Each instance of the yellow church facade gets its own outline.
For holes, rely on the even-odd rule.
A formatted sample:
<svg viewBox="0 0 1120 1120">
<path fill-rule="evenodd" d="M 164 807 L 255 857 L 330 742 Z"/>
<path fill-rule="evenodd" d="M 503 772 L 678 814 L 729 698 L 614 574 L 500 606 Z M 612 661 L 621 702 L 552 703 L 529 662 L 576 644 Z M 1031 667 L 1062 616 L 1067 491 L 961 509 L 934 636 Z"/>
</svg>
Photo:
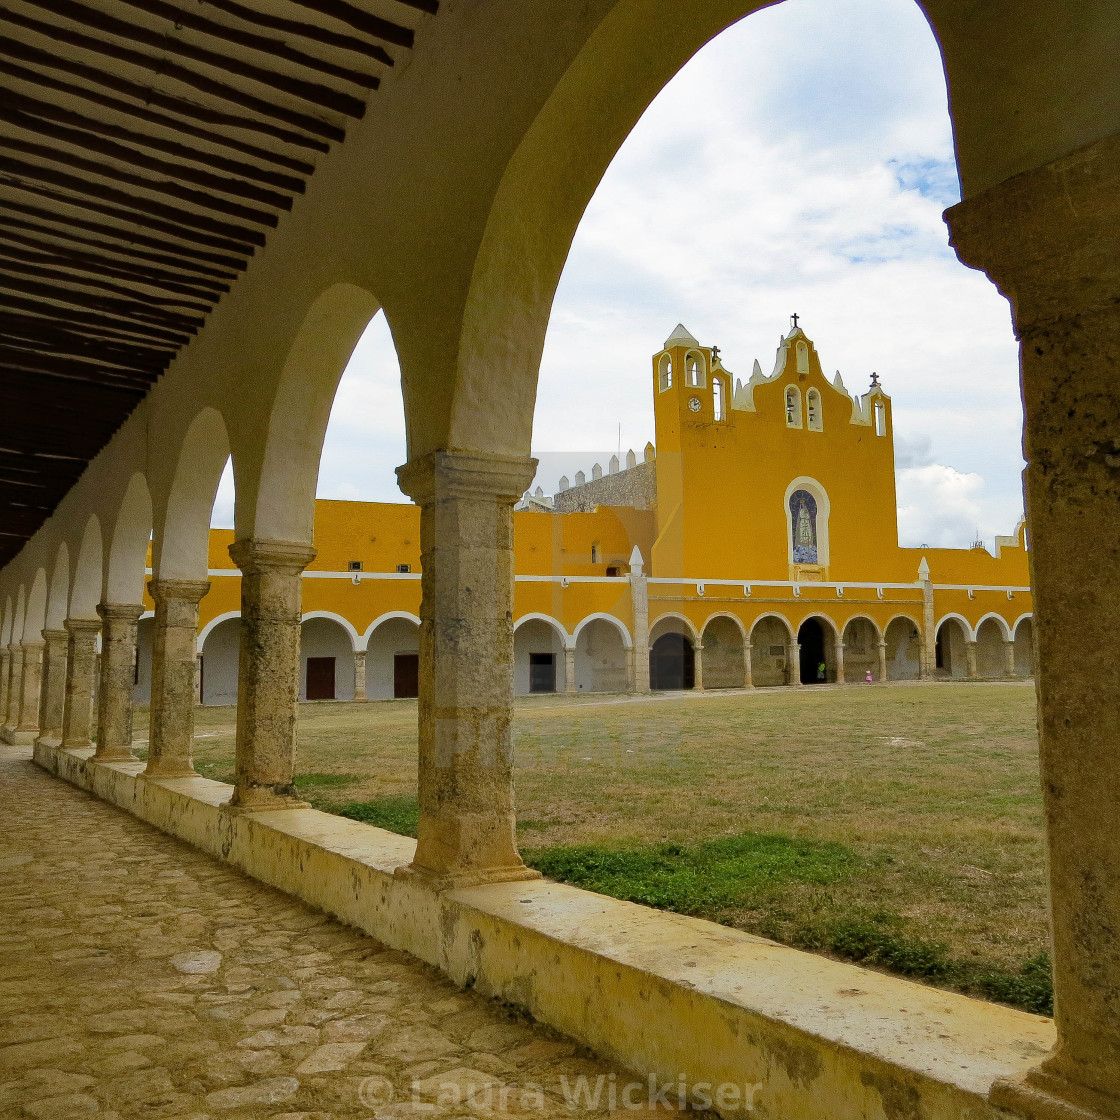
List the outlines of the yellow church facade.
<svg viewBox="0 0 1120 1120">
<path fill-rule="evenodd" d="M 747 382 L 732 379 L 718 353 L 679 326 L 651 362 L 656 437 L 643 454 L 561 481 L 554 495 L 528 494 L 515 512 L 514 679 L 517 693 L 760 687 L 947 677 L 999 678 L 1031 675 L 1034 661 L 1027 546 L 1023 527 L 988 549 L 902 548 L 898 544 L 891 400 L 873 375 L 870 391 L 852 397 L 839 377 L 826 378 L 812 340 L 796 324 L 782 340 L 769 376 L 757 364 Z M 416 695 L 421 575 L 419 509 L 413 505 L 319 500 L 316 504 L 315 559 L 303 575 L 302 699 L 374 699 Z M 236 702 L 240 574 L 228 556 L 233 531 L 211 530 L 209 592 L 200 604 L 199 699 L 210 705 Z M 151 624 L 141 620 L 136 698 L 147 700 Z"/>
</svg>

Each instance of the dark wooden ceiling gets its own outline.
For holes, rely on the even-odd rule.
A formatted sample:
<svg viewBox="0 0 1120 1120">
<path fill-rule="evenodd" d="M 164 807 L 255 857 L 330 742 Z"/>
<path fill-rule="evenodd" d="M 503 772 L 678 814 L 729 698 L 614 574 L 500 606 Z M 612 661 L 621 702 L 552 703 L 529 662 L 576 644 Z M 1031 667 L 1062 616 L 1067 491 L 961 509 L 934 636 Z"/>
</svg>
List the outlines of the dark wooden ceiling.
<svg viewBox="0 0 1120 1120">
<path fill-rule="evenodd" d="M 203 322 L 313 174 L 316 160 L 344 138 L 347 125 L 364 114 L 367 99 L 398 53 L 411 47 L 418 22 L 439 8 L 434 0 L 0 0 L 0 436 L 0 567 L 17 553 Z"/>
</svg>

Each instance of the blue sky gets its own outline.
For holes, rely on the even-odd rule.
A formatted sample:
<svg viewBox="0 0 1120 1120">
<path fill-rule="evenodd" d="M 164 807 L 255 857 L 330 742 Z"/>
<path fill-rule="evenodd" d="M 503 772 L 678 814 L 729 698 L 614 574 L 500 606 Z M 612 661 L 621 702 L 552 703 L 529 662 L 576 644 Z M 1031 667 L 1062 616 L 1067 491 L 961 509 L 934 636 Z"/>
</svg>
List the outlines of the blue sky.
<svg viewBox="0 0 1120 1120">
<path fill-rule="evenodd" d="M 757 356 L 766 372 L 793 310 L 814 340 L 826 371 L 840 370 L 850 391 L 863 391 L 874 368 L 894 399 L 900 534 L 903 544 L 966 545 L 974 536 L 1010 532 L 1021 513 L 1021 420 L 1016 351 L 1007 303 L 984 276 L 960 266 L 948 245 L 941 211 L 960 197 L 937 43 L 913 0 L 787 0 L 733 26 L 698 53 L 653 102 L 614 160 L 582 221 L 558 290 L 542 361 L 533 448 L 543 456 L 539 483 L 550 494 L 561 471 L 586 470 L 620 446 L 640 450 L 653 435 L 649 360 L 679 320 L 704 344 L 718 343 L 726 367 L 745 381 Z M 320 497 L 402 501 L 392 471 L 405 457 L 399 374 L 387 326 L 380 315 L 365 333 L 342 380 L 326 439 L 319 481 Z M 229 521 L 228 479 L 216 509 L 217 523 Z"/>
</svg>

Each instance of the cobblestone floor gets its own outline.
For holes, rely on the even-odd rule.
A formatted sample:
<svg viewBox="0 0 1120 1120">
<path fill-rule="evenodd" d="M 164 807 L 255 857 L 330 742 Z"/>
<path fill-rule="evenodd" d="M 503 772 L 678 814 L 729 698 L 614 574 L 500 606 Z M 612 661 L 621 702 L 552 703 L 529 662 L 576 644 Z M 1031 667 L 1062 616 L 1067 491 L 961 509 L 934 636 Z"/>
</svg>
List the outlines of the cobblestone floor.
<svg viewBox="0 0 1120 1120">
<path fill-rule="evenodd" d="M 0 748 L 0 1117 L 39 1120 L 165 1118 L 179 1120 L 341 1120 L 460 1116 L 577 1117 L 597 1110 L 569 1106 L 573 1093 L 614 1084 L 613 1071 L 555 1035 L 472 993 L 461 993 L 435 971 L 394 951 L 42 772 L 27 759 L 27 748 Z"/>
</svg>

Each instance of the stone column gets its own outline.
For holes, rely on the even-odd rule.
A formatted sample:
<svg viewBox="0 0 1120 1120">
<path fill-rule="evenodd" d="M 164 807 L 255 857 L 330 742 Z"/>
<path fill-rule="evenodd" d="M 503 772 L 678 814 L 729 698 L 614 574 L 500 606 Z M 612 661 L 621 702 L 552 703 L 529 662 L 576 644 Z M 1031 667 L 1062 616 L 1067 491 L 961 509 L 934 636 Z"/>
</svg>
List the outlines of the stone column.
<svg viewBox="0 0 1120 1120">
<path fill-rule="evenodd" d="M 1003 642 L 1004 652 L 1004 672 L 1007 677 L 1016 677 L 1015 649 L 1015 645 L 1013 640 Z"/>
<path fill-rule="evenodd" d="M 835 674 L 835 682 L 841 684 L 845 683 L 845 643 L 838 640 L 835 643 L 835 659 L 836 663 Z"/>
<path fill-rule="evenodd" d="M 920 654 L 919 659 L 921 680 L 930 680 L 934 678 L 936 665 L 936 637 L 934 591 L 928 563 L 924 556 L 919 566 L 919 579 L 922 585 L 923 599 L 923 620 L 920 636 Z"/>
<path fill-rule="evenodd" d="M 101 628 L 101 621 L 90 619 L 68 619 L 63 623 L 68 635 L 65 692 L 61 746 L 65 749 L 82 749 L 92 746 L 90 737 L 98 663 L 96 648 L 96 637 Z"/>
<path fill-rule="evenodd" d="M 565 693 L 573 693 L 577 692 L 577 688 L 575 676 L 576 672 L 576 649 L 573 647 L 564 649 L 565 667 Z M 648 692 L 648 671 L 646 675 L 647 690 Z"/>
<path fill-rule="evenodd" d="M 752 644 L 749 640 L 744 643 L 744 688 L 749 689 L 753 687 Z"/>
<path fill-rule="evenodd" d="M 19 711 L 22 695 L 22 675 L 24 652 L 19 642 L 12 642 L 8 648 L 10 653 L 9 676 L 9 685 L 7 701 L 7 706 L 4 723 L 8 729 L 14 731 L 17 726 L 19 718 Z"/>
<path fill-rule="evenodd" d="M 887 644 L 885 640 L 881 639 L 878 643 L 878 680 L 885 683 L 888 679 L 887 650 Z"/>
<path fill-rule="evenodd" d="M 0 724 L 6 721 L 9 693 L 11 665 L 11 651 L 7 645 L 0 647 Z"/>
<path fill-rule="evenodd" d="M 39 714 L 43 659 L 44 641 L 21 641 L 23 652 L 21 691 L 18 722 L 15 729 L 24 733 L 37 733 L 39 728 Z"/>
<path fill-rule="evenodd" d="M 238 677 L 235 790 L 228 807 L 239 812 L 304 807 L 293 786 L 296 718 L 300 681 L 301 573 L 317 554 L 311 546 L 293 542 L 247 539 L 231 544 L 229 553 L 242 572 L 241 589 L 241 632 Z"/>
<path fill-rule="evenodd" d="M 358 650 L 353 653 L 355 678 L 354 701 L 366 701 L 366 650 Z"/>
<path fill-rule="evenodd" d="M 978 673 L 977 642 L 966 640 L 965 644 L 967 677 L 970 679 L 977 679 Z"/>
<path fill-rule="evenodd" d="M 631 684 L 631 691 L 638 693 L 650 693 L 649 666 L 648 597 L 648 580 L 644 573 L 644 563 L 640 552 L 635 545 L 630 558 L 631 573 L 629 577 L 634 619 L 632 656 L 634 668 Z"/>
<path fill-rule="evenodd" d="M 704 690 L 703 669 L 703 646 L 698 642 L 694 647 L 694 690 L 700 691 Z"/>
<path fill-rule="evenodd" d="M 1021 1080 L 997 1082 L 990 1093 L 993 1103 L 1039 1120 L 1083 1120 L 1120 1116 L 1120 791 L 1120 736 L 1115 702 L 1120 687 L 1120 390 L 1120 230 L 1116 202 L 1120 186 L 1120 138 L 1111 137 L 1002 183 L 948 210 L 953 242 L 965 263 L 984 269 L 1011 300 L 1020 349 L 1025 423 L 1025 478 L 1036 645 L 1041 777 L 1047 834 L 1057 1045 L 1049 1056 Z"/>
<path fill-rule="evenodd" d="M 101 603 L 96 608 L 102 620 L 102 643 L 97 711 L 97 741 L 94 759 L 99 762 L 135 760 L 132 750 L 133 693 L 138 619 L 144 610 L 143 605 L 113 604 Z"/>
<path fill-rule="evenodd" d="M 192 752 L 197 667 L 196 644 L 200 600 L 209 591 L 209 581 L 152 579 L 147 586 L 155 605 L 152 647 L 149 754 L 144 776 L 156 778 L 174 778 L 194 775 Z"/>
<path fill-rule="evenodd" d="M 800 644 L 795 641 L 788 645 L 787 650 L 787 671 L 789 678 L 788 683 L 796 687 L 803 687 L 800 674 Z"/>
<path fill-rule="evenodd" d="M 419 827 L 415 862 L 403 873 L 427 880 L 437 887 L 538 877 L 522 863 L 515 843 L 511 745 L 513 632 L 512 627 L 513 576 L 512 507 L 534 477 L 535 460 L 482 454 L 436 452 L 398 468 L 399 486 L 421 506 L 422 582 L 419 719 Z"/>
<path fill-rule="evenodd" d="M 67 647 L 68 635 L 65 629 L 44 629 L 42 633 L 44 640 L 43 680 L 39 718 L 39 739 L 50 745 L 58 745 L 62 739 L 63 722 L 68 668 Z"/>
</svg>

